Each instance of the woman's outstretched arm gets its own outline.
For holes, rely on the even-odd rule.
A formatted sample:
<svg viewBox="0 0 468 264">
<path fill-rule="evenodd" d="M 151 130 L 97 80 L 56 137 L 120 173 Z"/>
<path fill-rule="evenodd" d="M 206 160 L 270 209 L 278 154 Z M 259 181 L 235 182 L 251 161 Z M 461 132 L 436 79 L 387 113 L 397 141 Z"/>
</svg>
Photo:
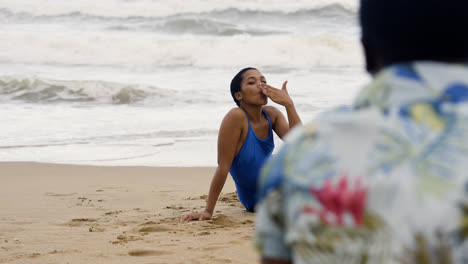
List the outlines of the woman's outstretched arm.
<svg viewBox="0 0 468 264">
<path fill-rule="evenodd" d="M 211 182 L 208 194 L 208 198 L 205 210 L 199 213 L 193 213 L 185 215 L 181 220 L 187 222 L 193 220 L 204 220 L 211 219 L 217 201 L 226 181 L 227 176 L 233 160 L 239 143 L 242 130 L 242 124 L 244 113 L 238 109 L 232 109 L 224 118 L 221 124 L 218 137 L 218 165 Z"/>
</svg>

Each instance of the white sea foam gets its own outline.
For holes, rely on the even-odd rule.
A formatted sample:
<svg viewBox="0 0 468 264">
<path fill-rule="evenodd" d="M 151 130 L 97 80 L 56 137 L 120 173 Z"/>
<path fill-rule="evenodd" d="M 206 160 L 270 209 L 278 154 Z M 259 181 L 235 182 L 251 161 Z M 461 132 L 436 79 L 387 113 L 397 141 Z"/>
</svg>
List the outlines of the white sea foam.
<svg viewBox="0 0 468 264">
<path fill-rule="evenodd" d="M 217 0 L 195 0 L 191 1 L 181 0 L 98 0 L 82 0 L 78 1 L 58 0 L 35 1 L 27 0 L 0 0 L 0 8 L 5 8 L 17 13 L 21 12 L 25 12 L 36 15 L 51 15 L 66 14 L 76 12 L 101 16 L 112 16 L 117 17 L 140 16 L 148 17 L 157 16 L 168 16 L 180 13 L 197 13 L 208 12 L 230 8 L 236 8 L 242 10 L 257 10 L 264 11 L 293 12 L 306 9 L 315 9 L 330 5 L 337 5 L 354 12 L 357 10 L 357 1 L 353 0 L 297 0 L 293 1 L 275 0 L 260 0 L 256 1 L 246 0 L 225 0 L 221 1 Z"/>
<path fill-rule="evenodd" d="M 229 83 L 233 75 L 242 68 L 249 66 L 258 67 L 273 86 L 280 87 L 283 80 L 288 80 L 288 90 L 302 119 L 307 121 L 325 109 L 351 101 L 352 96 L 366 80 L 362 67 L 363 63 L 357 24 L 357 0 L 301 0 L 295 1 L 273 0 L 193 0 L 82 0 L 78 1 L 58 0 L 0 0 L 0 124 L 0 160 L 78 163 L 106 165 L 141 165 L 216 166 L 216 135 L 223 117 L 234 105 L 229 90 Z M 276 105 L 284 113 L 284 108 Z"/>
<path fill-rule="evenodd" d="M 236 8 L 231 8 L 203 13 L 183 13 L 162 17 L 154 16 L 150 17 L 134 16 L 127 17 L 99 16 L 77 12 L 55 15 L 36 15 L 28 13 L 15 13 L 7 9 L 0 9 L 0 28 L 4 30 L 37 31 L 97 31 L 101 33 L 109 31 L 152 32 L 157 33 L 174 34 L 216 35 L 225 36 L 242 34 L 257 35 L 264 35 L 325 32 L 356 32 L 356 14 L 338 5 L 332 5 L 314 9 L 306 9 L 291 13 L 272 11 L 241 10 Z"/>
<path fill-rule="evenodd" d="M 73 65 L 90 65 L 124 67 L 132 68 L 137 67 L 173 66 L 218 67 L 222 68 L 247 65 L 256 65 L 260 67 L 277 66 L 285 68 L 306 69 L 317 67 L 346 67 L 363 65 L 358 40 L 354 37 L 325 33 L 310 35 L 282 35 L 257 37 L 246 35 L 223 37 L 184 35 L 173 36 L 122 32 L 109 32 L 105 34 L 90 32 L 52 32 L 45 34 L 41 32 L 3 32 L 0 36 L 0 61 L 14 63 L 35 63 Z"/>
</svg>

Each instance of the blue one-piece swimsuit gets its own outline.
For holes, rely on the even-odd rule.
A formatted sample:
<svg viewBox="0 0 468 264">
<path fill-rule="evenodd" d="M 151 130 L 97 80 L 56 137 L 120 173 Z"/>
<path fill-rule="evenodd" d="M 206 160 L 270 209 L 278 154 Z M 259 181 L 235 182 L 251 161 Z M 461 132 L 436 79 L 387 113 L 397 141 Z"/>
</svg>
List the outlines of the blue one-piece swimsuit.
<svg viewBox="0 0 468 264">
<path fill-rule="evenodd" d="M 230 173 L 234 180 L 240 202 L 244 205 L 247 211 L 253 211 L 257 201 L 257 183 L 261 167 L 266 159 L 270 156 L 274 148 L 274 143 L 272 129 L 272 124 L 270 119 L 266 112 L 262 111 L 265 115 L 269 123 L 269 134 L 266 139 L 262 139 L 257 136 L 251 126 L 247 113 L 246 114 L 248 122 L 248 132 L 244 142 L 239 152 L 234 159 L 230 169 Z"/>
</svg>

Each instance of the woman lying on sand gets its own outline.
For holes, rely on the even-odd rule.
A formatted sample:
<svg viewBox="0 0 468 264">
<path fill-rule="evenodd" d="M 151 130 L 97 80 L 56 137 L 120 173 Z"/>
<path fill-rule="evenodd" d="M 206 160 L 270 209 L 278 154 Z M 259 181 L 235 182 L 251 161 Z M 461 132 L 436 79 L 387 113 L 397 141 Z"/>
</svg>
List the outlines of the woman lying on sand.
<svg viewBox="0 0 468 264">
<path fill-rule="evenodd" d="M 231 94 L 238 107 L 229 111 L 224 118 L 219 129 L 218 142 L 218 165 L 210 186 L 206 208 L 203 212 L 186 214 L 181 221 L 202 220 L 211 219 L 218 198 L 226 180 L 229 171 L 235 183 L 239 200 L 243 204 L 247 211 L 253 211 L 257 201 L 256 193 L 258 176 L 261 167 L 266 158 L 270 156 L 274 148 L 273 131 L 281 138 L 293 127 L 301 122 L 292 100 L 289 96 L 286 88 L 287 80 L 283 84 L 282 89 L 277 89 L 268 85 L 264 76 L 256 68 L 245 68 L 236 75 L 231 82 Z M 288 122 L 278 109 L 272 106 L 266 106 L 269 97 L 274 102 L 285 107 L 287 112 Z"/>
</svg>

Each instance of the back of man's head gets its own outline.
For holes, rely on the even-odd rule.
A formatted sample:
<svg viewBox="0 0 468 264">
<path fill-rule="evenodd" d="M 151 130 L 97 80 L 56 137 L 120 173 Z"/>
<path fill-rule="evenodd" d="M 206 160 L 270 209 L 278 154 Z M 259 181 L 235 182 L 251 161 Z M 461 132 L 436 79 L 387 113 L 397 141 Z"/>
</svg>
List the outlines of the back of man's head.
<svg viewBox="0 0 468 264">
<path fill-rule="evenodd" d="M 364 46 L 370 45 L 373 55 L 378 58 L 380 66 L 386 66 L 393 63 L 421 60 L 427 60 L 451 62 L 460 62 L 468 59 L 468 0 L 361 0 L 360 15 Z M 369 56 L 368 49 L 365 56 Z"/>
</svg>

